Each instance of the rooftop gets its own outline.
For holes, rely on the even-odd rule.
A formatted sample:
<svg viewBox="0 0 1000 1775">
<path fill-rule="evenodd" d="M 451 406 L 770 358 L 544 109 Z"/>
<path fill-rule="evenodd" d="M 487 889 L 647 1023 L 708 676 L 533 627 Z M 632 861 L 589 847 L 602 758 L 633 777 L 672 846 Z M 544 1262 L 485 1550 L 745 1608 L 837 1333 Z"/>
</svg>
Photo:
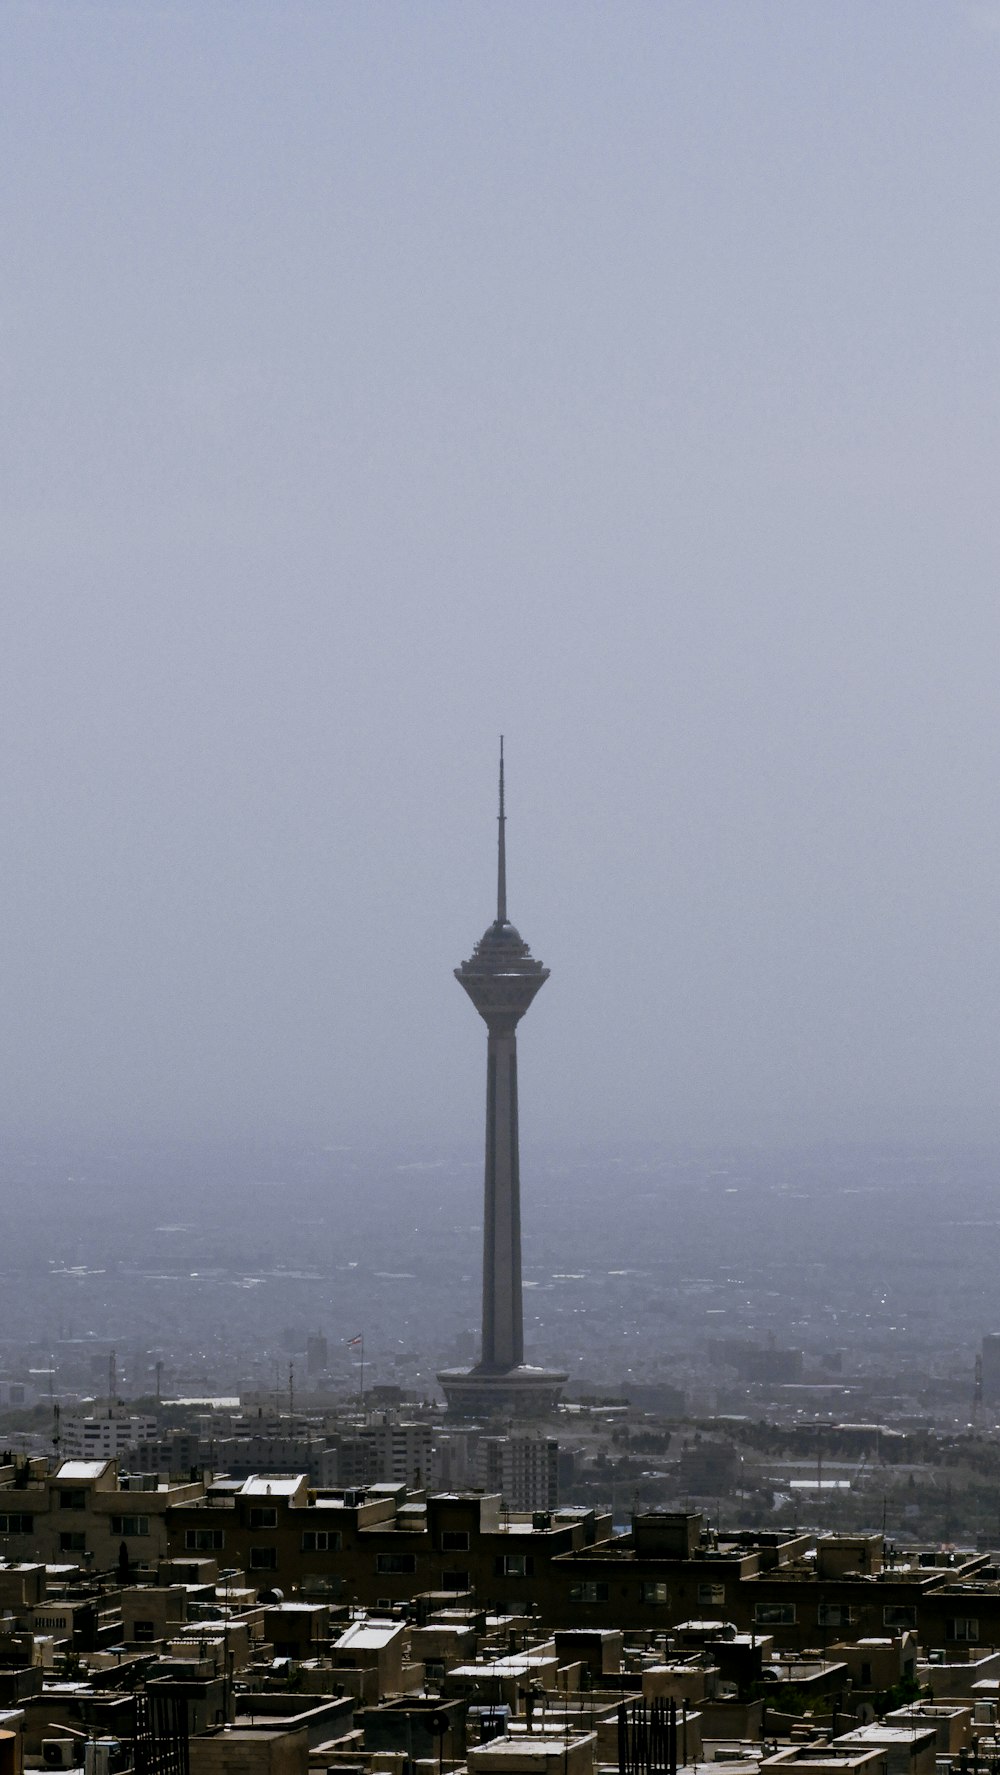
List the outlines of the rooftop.
<svg viewBox="0 0 1000 1775">
<path fill-rule="evenodd" d="M 515 1762 L 524 1757 L 538 1756 L 561 1755 L 575 1746 L 585 1745 L 589 1740 L 589 1734 L 567 1737 L 565 1733 L 546 1735 L 535 1734 L 519 1734 L 515 1737 L 491 1739 L 481 1746 L 473 1748 L 476 1761 L 485 1760 L 478 1754 L 485 1751 L 491 1757 L 509 1758 Z"/>
<path fill-rule="evenodd" d="M 388 1645 L 401 1631 L 401 1623 L 382 1621 L 367 1621 L 352 1623 L 335 1643 L 335 1650 L 342 1651 L 361 1649 L 378 1649 Z"/>
<path fill-rule="evenodd" d="M 291 1497 L 304 1485 L 308 1485 L 308 1474 L 290 1476 L 252 1475 L 239 1487 L 240 1495 L 254 1497 L 286 1496 Z"/>
</svg>

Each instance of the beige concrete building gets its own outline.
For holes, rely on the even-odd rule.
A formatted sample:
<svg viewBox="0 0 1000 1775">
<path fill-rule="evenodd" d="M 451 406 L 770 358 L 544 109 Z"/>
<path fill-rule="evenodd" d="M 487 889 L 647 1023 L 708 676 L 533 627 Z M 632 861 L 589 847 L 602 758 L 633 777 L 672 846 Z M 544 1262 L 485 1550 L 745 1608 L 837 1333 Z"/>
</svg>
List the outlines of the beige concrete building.
<svg viewBox="0 0 1000 1775">
<path fill-rule="evenodd" d="M 152 1571 L 170 1549 L 165 1515 L 172 1505 L 201 1499 L 205 1490 L 200 1483 L 171 1484 L 149 1479 L 120 1479 L 115 1460 L 63 1460 L 53 1475 L 47 1474 L 45 1461 L 33 1460 L 20 1468 L 0 1468 L 0 1546 L 8 1558 L 38 1560 L 48 1564 L 71 1564 L 98 1571 L 116 1569 L 123 1542 L 131 1565 Z"/>
<path fill-rule="evenodd" d="M 309 1767 L 309 1747 L 306 1730 L 289 1731 L 273 1727 L 224 1726 L 216 1730 L 191 1738 L 189 1746 L 190 1775 L 306 1775 Z"/>
</svg>

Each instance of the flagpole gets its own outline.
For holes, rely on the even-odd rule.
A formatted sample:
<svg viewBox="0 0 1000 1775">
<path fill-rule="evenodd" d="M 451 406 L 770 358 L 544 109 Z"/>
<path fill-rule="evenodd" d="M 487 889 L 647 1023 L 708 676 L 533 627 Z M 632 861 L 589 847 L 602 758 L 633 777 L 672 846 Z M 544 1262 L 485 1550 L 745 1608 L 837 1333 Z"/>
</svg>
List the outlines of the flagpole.
<svg viewBox="0 0 1000 1775">
<path fill-rule="evenodd" d="M 364 1334 L 363 1332 L 348 1340 L 348 1350 L 360 1345 L 360 1405 L 363 1410 L 364 1404 L 364 1369 L 365 1365 Z"/>
</svg>

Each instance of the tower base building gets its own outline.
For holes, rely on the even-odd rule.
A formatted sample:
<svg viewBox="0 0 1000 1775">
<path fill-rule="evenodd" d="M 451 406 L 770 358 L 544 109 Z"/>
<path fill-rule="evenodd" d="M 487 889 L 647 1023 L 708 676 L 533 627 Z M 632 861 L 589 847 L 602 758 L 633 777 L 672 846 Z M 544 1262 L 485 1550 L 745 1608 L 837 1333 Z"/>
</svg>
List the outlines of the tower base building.
<svg viewBox="0 0 1000 1775">
<path fill-rule="evenodd" d="M 439 1372 L 437 1378 L 445 1393 L 449 1413 L 456 1417 L 482 1419 L 500 1418 L 520 1420 L 548 1416 L 558 1404 L 562 1388 L 568 1377 L 565 1373 L 523 1364 L 504 1372 L 490 1373 L 478 1365 L 468 1370 L 450 1369 Z"/>
</svg>

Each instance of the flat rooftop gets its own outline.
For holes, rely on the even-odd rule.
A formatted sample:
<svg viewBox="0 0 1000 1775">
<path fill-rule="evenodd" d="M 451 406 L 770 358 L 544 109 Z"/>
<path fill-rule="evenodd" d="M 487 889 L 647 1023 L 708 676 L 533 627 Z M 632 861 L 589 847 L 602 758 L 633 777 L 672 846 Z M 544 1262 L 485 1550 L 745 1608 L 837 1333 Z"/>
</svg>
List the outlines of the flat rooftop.
<svg viewBox="0 0 1000 1775">
<path fill-rule="evenodd" d="M 308 1485 L 308 1474 L 299 1474 L 294 1476 L 278 1475 L 254 1475 L 247 1479 L 239 1489 L 240 1495 L 252 1497 L 267 1497 L 292 1496 L 304 1485 Z"/>
<path fill-rule="evenodd" d="M 401 1623 L 393 1622 L 359 1622 L 351 1625 L 335 1642 L 335 1650 L 379 1649 L 389 1644 L 401 1630 Z"/>
</svg>

